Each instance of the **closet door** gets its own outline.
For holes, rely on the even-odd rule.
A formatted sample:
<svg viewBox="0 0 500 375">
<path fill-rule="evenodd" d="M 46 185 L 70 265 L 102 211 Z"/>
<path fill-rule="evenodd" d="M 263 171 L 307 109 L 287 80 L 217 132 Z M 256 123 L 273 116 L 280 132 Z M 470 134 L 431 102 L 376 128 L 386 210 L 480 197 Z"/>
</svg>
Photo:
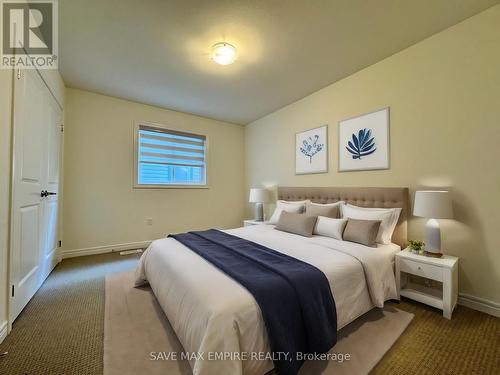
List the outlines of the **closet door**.
<svg viewBox="0 0 500 375">
<path fill-rule="evenodd" d="M 53 268 L 54 262 L 57 258 L 56 252 L 58 248 L 58 232 L 59 196 L 59 176 L 62 134 L 61 130 L 62 118 L 62 114 L 59 106 L 52 95 L 45 95 L 45 107 L 47 111 L 47 126 L 46 141 L 47 145 L 46 154 L 46 185 L 45 183 L 46 196 L 43 202 L 43 210 L 44 214 L 42 235 L 43 239 L 42 247 L 45 267 L 42 276 L 44 280 Z"/>
<path fill-rule="evenodd" d="M 13 135 L 13 157 L 11 251 L 11 288 L 10 321 L 13 322 L 41 285 L 56 263 L 57 231 L 57 215 L 59 176 L 59 167 L 61 110 L 36 70 L 25 70 L 15 79 L 14 90 Z M 47 192 L 55 193 L 50 196 Z"/>
</svg>

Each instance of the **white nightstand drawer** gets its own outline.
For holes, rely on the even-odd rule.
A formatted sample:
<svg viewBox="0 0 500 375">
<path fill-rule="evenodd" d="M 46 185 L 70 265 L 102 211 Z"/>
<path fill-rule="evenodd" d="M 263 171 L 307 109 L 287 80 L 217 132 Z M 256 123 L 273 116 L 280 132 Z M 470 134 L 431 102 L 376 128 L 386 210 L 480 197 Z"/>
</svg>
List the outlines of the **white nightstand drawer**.
<svg viewBox="0 0 500 375">
<path fill-rule="evenodd" d="M 401 271 L 426 278 L 438 281 L 443 281 L 443 271 L 441 267 L 431 265 L 422 263 L 407 259 L 400 259 L 400 269 Z"/>
</svg>

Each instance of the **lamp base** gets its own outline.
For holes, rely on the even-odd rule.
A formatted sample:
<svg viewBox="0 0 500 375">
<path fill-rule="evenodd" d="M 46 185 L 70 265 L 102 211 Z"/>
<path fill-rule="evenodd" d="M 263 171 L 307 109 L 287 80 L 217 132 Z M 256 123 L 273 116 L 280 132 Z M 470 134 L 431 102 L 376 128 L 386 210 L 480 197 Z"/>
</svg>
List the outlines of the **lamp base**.
<svg viewBox="0 0 500 375">
<path fill-rule="evenodd" d="M 255 206 L 255 221 L 256 221 L 260 222 L 264 220 L 263 209 L 263 203 L 256 203 Z"/>
<path fill-rule="evenodd" d="M 424 249 L 426 254 L 434 254 L 431 256 L 442 257 L 441 250 L 441 242 L 440 227 L 439 222 L 435 219 L 429 219 L 426 224 L 425 248 Z"/>
</svg>

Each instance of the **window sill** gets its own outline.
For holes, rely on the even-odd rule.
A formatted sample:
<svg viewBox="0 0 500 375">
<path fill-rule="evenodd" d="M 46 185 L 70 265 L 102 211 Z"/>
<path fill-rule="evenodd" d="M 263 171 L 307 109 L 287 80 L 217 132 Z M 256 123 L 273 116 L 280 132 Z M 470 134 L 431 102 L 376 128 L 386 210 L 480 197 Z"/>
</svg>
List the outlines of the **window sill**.
<svg viewBox="0 0 500 375">
<path fill-rule="evenodd" d="M 184 185 L 180 184 L 182 185 L 134 185 L 133 188 L 137 190 L 153 190 L 172 189 L 208 189 L 211 187 L 208 185 Z"/>
</svg>

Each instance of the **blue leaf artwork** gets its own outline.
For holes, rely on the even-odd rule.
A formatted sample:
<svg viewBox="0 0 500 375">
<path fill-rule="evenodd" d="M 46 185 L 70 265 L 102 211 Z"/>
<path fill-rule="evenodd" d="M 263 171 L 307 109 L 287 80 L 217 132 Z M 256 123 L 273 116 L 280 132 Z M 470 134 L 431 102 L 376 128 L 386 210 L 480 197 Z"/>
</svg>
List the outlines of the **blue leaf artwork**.
<svg viewBox="0 0 500 375">
<path fill-rule="evenodd" d="M 308 157 L 309 157 L 310 164 L 311 162 L 312 164 L 312 159 L 314 155 L 315 155 L 319 152 L 324 148 L 324 144 L 318 142 L 320 137 L 316 133 L 316 135 L 307 138 L 303 140 L 302 145 L 300 148 L 301 153 Z"/>
<path fill-rule="evenodd" d="M 375 138 L 371 136 L 372 130 L 367 128 L 359 130 L 358 135 L 352 133 L 352 142 L 349 140 L 346 147 L 347 151 L 352 155 L 352 159 L 356 159 L 361 160 L 361 158 L 372 154 L 378 149 L 375 146 Z"/>
</svg>

